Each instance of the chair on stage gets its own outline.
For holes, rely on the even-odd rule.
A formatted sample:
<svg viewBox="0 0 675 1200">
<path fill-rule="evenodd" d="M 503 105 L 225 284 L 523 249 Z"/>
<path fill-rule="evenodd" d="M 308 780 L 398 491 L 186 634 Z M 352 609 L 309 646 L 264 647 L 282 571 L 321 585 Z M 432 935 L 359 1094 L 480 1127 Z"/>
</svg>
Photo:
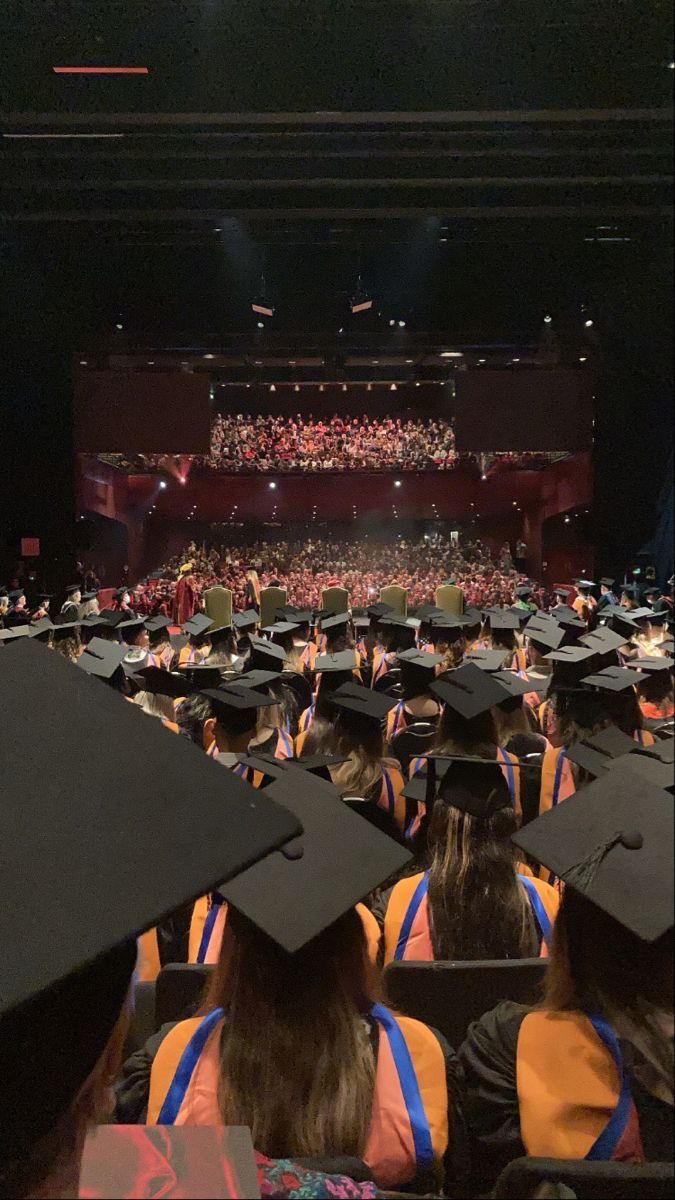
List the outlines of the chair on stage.
<svg viewBox="0 0 675 1200">
<path fill-rule="evenodd" d="M 464 609 L 464 595 L 462 589 L 453 584 L 445 584 L 436 589 L 435 600 L 436 606 L 444 612 L 449 613 L 455 616 L 461 616 Z"/>
<path fill-rule="evenodd" d="M 464 1040 L 470 1024 L 504 1000 L 532 1006 L 539 1001 L 547 963 L 546 958 L 449 962 L 394 961 L 388 964 L 382 977 L 387 1000 L 397 1012 L 417 1019 L 437 1029 L 456 1050 Z"/>
<path fill-rule="evenodd" d="M 379 602 L 390 605 L 395 615 L 403 617 L 407 617 L 408 606 L 407 602 L 408 596 L 408 590 L 400 585 L 392 584 L 380 589 Z"/>
<path fill-rule="evenodd" d="M 284 608 L 287 604 L 287 589 L 276 586 L 272 586 L 261 589 L 260 600 L 261 626 L 265 628 L 274 624 L 277 619 L 277 611 Z"/>
<path fill-rule="evenodd" d="M 349 612 L 349 594 L 346 589 L 339 587 L 331 587 L 323 589 L 322 594 L 321 605 L 323 610 L 328 611 L 336 615 L 345 612 Z"/>
<path fill-rule="evenodd" d="M 204 603 L 206 614 L 212 619 L 212 627 L 216 629 L 231 626 L 232 622 L 232 591 L 222 586 L 215 586 L 206 590 L 204 594 Z"/>
</svg>

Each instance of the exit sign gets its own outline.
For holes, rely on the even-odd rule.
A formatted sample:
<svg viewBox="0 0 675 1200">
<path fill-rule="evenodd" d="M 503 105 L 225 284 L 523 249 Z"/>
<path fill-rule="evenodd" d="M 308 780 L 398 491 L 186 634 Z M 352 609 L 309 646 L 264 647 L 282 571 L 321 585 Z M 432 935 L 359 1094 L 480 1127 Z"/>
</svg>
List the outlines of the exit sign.
<svg viewBox="0 0 675 1200">
<path fill-rule="evenodd" d="M 40 556 L 40 538 L 21 538 L 21 555 L 25 558 L 35 558 Z"/>
</svg>

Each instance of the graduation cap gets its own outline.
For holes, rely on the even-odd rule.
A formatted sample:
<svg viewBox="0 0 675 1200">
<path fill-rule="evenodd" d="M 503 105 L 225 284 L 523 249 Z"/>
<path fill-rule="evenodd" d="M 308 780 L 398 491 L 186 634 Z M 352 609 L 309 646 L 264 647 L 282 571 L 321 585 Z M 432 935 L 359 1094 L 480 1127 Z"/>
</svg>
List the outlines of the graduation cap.
<svg viewBox="0 0 675 1200">
<path fill-rule="evenodd" d="M 662 594 L 659 587 L 655 585 L 651 585 L 646 587 L 643 591 L 642 595 L 645 597 L 653 596 L 658 597 Z"/>
<path fill-rule="evenodd" d="M 312 620 L 312 613 L 310 609 L 301 610 L 299 609 L 294 611 L 287 611 L 286 616 L 288 620 L 291 620 L 298 626 L 311 624 Z"/>
<path fill-rule="evenodd" d="M 489 674 L 471 662 L 449 672 L 443 680 L 436 680 L 430 686 L 430 692 L 464 718 L 468 720 L 478 716 L 504 701 L 509 695 L 507 689 Z"/>
<path fill-rule="evenodd" d="M 630 616 L 633 622 L 638 623 L 642 621 L 652 621 L 656 615 L 651 608 L 644 606 L 630 611 Z"/>
<path fill-rule="evenodd" d="M 135 671 L 131 676 L 133 682 L 137 684 L 140 690 L 148 692 L 149 694 L 166 696 L 173 699 L 184 697 L 186 693 L 186 680 L 183 675 L 168 671 L 163 668 L 155 666 L 147 666 Z"/>
<path fill-rule="evenodd" d="M 597 586 L 596 582 L 583 579 L 576 579 L 575 582 L 575 586 L 579 589 L 588 590 L 593 588 Z"/>
<path fill-rule="evenodd" d="M 347 649 L 335 654 L 326 654 L 318 655 L 315 661 L 314 669 L 315 673 L 324 673 L 341 672 L 350 673 L 359 667 L 359 659 L 355 650 L 351 649 Z"/>
<path fill-rule="evenodd" d="M 331 783 L 329 768 L 342 765 L 349 760 L 341 755 L 316 754 L 296 759 L 283 760 L 290 766 L 298 767 Z"/>
<path fill-rule="evenodd" d="M 465 609 L 464 613 L 459 618 L 463 625 L 467 628 L 478 626 L 482 624 L 483 619 L 482 612 L 473 606 Z M 512 610 L 501 610 L 511 612 Z M 519 619 L 518 625 L 521 623 Z"/>
<path fill-rule="evenodd" d="M 473 663 L 482 670 L 491 673 L 497 672 L 504 668 L 505 660 L 509 652 L 502 649 L 487 650 L 485 649 L 477 649 L 471 651 L 464 656 L 464 663 Z"/>
<path fill-rule="evenodd" d="M 370 621 L 368 617 L 364 616 L 352 616 L 352 622 L 355 629 L 368 630 L 370 626 Z"/>
<path fill-rule="evenodd" d="M 475 756 L 436 754 L 432 752 L 418 756 L 427 762 L 426 774 L 416 773 L 403 790 L 403 796 L 415 802 L 424 802 L 429 813 L 437 800 L 482 819 L 488 819 L 497 812 L 512 807 L 510 792 L 500 765 L 496 760 Z"/>
<path fill-rule="evenodd" d="M 587 627 L 586 622 L 579 618 L 574 610 L 567 605 L 554 607 L 551 614 L 554 619 L 566 629 L 586 631 Z"/>
<path fill-rule="evenodd" d="M 494 610 L 489 612 L 488 617 L 490 628 L 497 631 L 502 630 L 515 630 L 520 628 L 521 621 L 521 617 L 509 607 L 504 609 Z"/>
<path fill-rule="evenodd" d="M 507 689 L 511 698 L 519 698 L 534 691 L 547 688 L 549 680 L 538 680 L 520 676 L 515 671 L 503 669 L 494 673 L 493 678 Z"/>
<path fill-rule="evenodd" d="M 350 614 L 346 612 L 345 612 L 321 619 L 321 632 L 335 631 L 347 626 L 350 620 Z"/>
<path fill-rule="evenodd" d="M 82 602 L 86 603 L 91 601 L 97 598 L 98 593 L 94 590 L 81 593 Z M 45 597 L 44 598 L 50 599 L 53 597 Z"/>
<path fill-rule="evenodd" d="M 550 650 L 557 650 L 563 641 L 565 636 L 564 629 L 553 619 L 545 620 L 533 617 L 528 623 L 525 631 L 529 639 L 538 647 Z"/>
<path fill-rule="evenodd" d="M 146 630 L 151 634 L 163 632 L 169 628 L 172 623 L 170 618 L 160 615 L 156 615 L 146 620 L 145 623 Z"/>
<path fill-rule="evenodd" d="M 606 577 L 602 577 L 599 582 L 603 586 L 607 587 L 611 589 L 614 585 L 615 581 L 613 578 Z"/>
<path fill-rule="evenodd" d="M 103 626 L 114 629 L 120 626 L 125 620 L 125 614 L 118 610 L 106 609 L 97 614 L 91 614 L 82 620 L 82 626 L 92 628 L 99 626 Z"/>
<path fill-rule="evenodd" d="M 421 622 L 419 619 L 412 617 L 406 617 L 396 614 L 390 614 L 380 620 L 380 625 L 387 627 L 392 626 L 400 628 L 416 630 L 420 628 Z"/>
<path fill-rule="evenodd" d="M 200 690 L 199 694 L 208 699 L 219 722 L 228 733 L 235 734 L 245 733 L 256 726 L 257 709 L 271 706 L 276 702 L 274 698 L 251 687 L 245 687 L 238 683 L 228 683 L 219 687 Z"/>
<path fill-rule="evenodd" d="M 444 611 L 433 604 L 427 603 L 417 607 L 415 611 L 415 615 L 423 624 L 435 617 L 441 617 L 444 615 Z"/>
<path fill-rule="evenodd" d="M 674 665 L 672 660 L 662 656 L 650 656 L 635 660 L 631 665 L 631 669 L 637 671 L 650 673 L 649 674 L 672 670 Z"/>
<path fill-rule="evenodd" d="M 19 588 L 11 591 L 8 593 L 9 599 L 12 603 L 16 603 L 20 598 L 25 596 L 25 588 Z"/>
<path fill-rule="evenodd" d="M 397 703 L 396 699 L 387 695 L 372 690 L 356 683 L 345 683 L 331 695 L 331 701 L 341 713 L 356 714 L 362 719 L 381 722 Z"/>
<path fill-rule="evenodd" d="M 280 671 L 271 671 L 255 669 L 238 674 L 233 682 L 245 687 L 258 688 L 264 688 L 279 680 L 282 676 Z"/>
<path fill-rule="evenodd" d="M 123 630 L 132 633 L 137 633 L 146 628 L 145 618 L 137 616 L 133 617 L 134 618 L 125 619 L 117 626 L 119 630 Z"/>
<path fill-rule="evenodd" d="M 572 593 L 573 589 L 569 587 L 564 586 L 554 587 L 554 594 L 561 597 L 566 601 Z"/>
<path fill-rule="evenodd" d="M 116 673 L 122 669 L 122 664 L 127 652 L 127 648 L 117 643 L 108 641 L 98 638 L 92 638 L 84 652 L 77 660 L 76 666 L 88 674 L 112 683 L 116 682 Z"/>
<path fill-rule="evenodd" d="M 616 665 L 605 669 L 597 673 L 586 677 L 581 680 L 582 684 L 594 687 L 602 691 L 619 692 L 629 689 L 641 681 L 638 673 L 628 668 Z"/>
<path fill-rule="evenodd" d="M 283 671 L 286 661 L 287 655 L 284 649 L 274 643 L 250 634 L 250 644 L 251 650 L 249 660 L 249 664 L 252 668 L 266 670 Z"/>
<path fill-rule="evenodd" d="M 223 672 L 226 668 L 220 665 L 201 663 L 184 663 L 177 666 L 175 671 L 188 681 L 190 691 L 198 691 L 205 688 L 218 687 L 222 681 Z M 184 689 L 182 695 L 186 694 Z"/>
<path fill-rule="evenodd" d="M 522 599 L 524 599 L 533 594 L 533 585 L 521 585 L 515 588 L 515 595 Z"/>
<path fill-rule="evenodd" d="M 273 638 L 276 636 L 281 636 L 295 632 L 299 627 L 298 623 L 287 621 L 278 621 L 270 626 L 263 628 L 262 632 L 266 633 Z"/>
<path fill-rule="evenodd" d="M 50 601 L 55 598 L 53 593 L 45 593 L 43 592 L 38 594 L 37 599 L 39 602 L 43 602 Z"/>
<path fill-rule="evenodd" d="M 9 643 L 24 638 L 30 638 L 32 635 L 31 625 L 27 624 L 12 627 L 5 629 L 0 629 L 0 642 Z"/>
<path fill-rule="evenodd" d="M 584 634 L 579 640 L 585 646 L 592 649 L 597 654 L 603 656 L 617 650 L 621 645 L 625 644 L 625 637 L 606 627 L 601 627 L 589 633 Z"/>
<path fill-rule="evenodd" d="M 672 928 L 674 900 L 673 891 L 673 796 L 648 783 L 632 770 L 623 770 L 618 767 L 519 830 L 512 839 L 519 848 L 643 941 L 651 943 Z"/>
<path fill-rule="evenodd" d="M 392 606 L 383 602 L 380 602 L 375 604 L 368 606 L 366 611 L 368 616 L 373 619 L 378 620 L 395 610 Z"/>
<path fill-rule="evenodd" d="M 42 634 L 50 632 L 58 627 L 50 620 L 50 618 L 46 616 L 35 622 L 33 622 L 29 627 L 32 636 L 38 636 Z M 80 622 L 72 622 L 68 623 L 71 627 L 79 627 Z"/>
<path fill-rule="evenodd" d="M 205 633 L 212 625 L 212 618 L 203 613 L 197 613 L 182 625 L 182 631 L 191 636 L 199 636 Z"/>
<path fill-rule="evenodd" d="M 255 627 L 259 623 L 260 619 L 259 615 L 255 609 L 250 609 L 240 613 L 234 613 L 232 620 L 233 626 L 238 630 L 243 630 Z"/>
<path fill-rule="evenodd" d="M 593 657 L 596 652 L 591 647 L 578 645 L 576 646 L 561 646 L 545 655 L 545 659 L 558 663 L 566 663 L 574 665 L 579 665 L 589 658 Z"/>
<path fill-rule="evenodd" d="M 70 585 L 66 586 L 65 591 L 67 597 L 74 595 L 77 591 L 81 593 L 82 589 L 82 585 L 79 583 L 75 583 Z"/>
<path fill-rule="evenodd" d="M 436 667 L 443 662 L 443 656 L 417 650 L 413 648 L 398 653 L 396 661 L 401 670 L 401 681 L 404 699 L 412 699 L 429 691 L 429 686 L 435 677 Z"/>
<path fill-rule="evenodd" d="M 265 790 L 264 796 L 287 808 L 302 826 L 303 835 L 232 880 L 220 889 L 226 901 L 288 954 L 296 953 L 350 910 L 376 887 L 411 861 L 409 852 L 349 809 L 344 802 L 325 790 L 326 784 L 305 771 L 293 770 L 285 773 Z"/>
<path fill-rule="evenodd" d="M 639 778 L 659 788 L 672 793 L 675 786 L 675 781 L 672 762 L 663 761 L 659 756 L 651 753 L 651 748 L 634 747 L 633 751 L 622 758 L 620 764 L 612 763 L 609 770 L 613 773 L 619 764 L 623 770 L 632 772 Z"/>
<path fill-rule="evenodd" d="M 433 644 L 442 641 L 450 644 L 462 638 L 464 634 L 464 625 L 462 621 L 451 614 L 446 613 L 442 617 L 436 618 L 432 618 L 430 624 L 430 638 Z"/>
<path fill-rule="evenodd" d="M 0 706 L 5 714 L 3 749 L 3 803 L 0 809 L 0 844 L 12 852 L 4 855 L 0 886 L 3 955 L 0 967 L 0 1052 L 3 1064 L 1 1165 L 28 1157 L 37 1141 L 53 1130 L 71 1105 L 102 1054 L 121 1011 L 136 963 L 135 937 L 302 831 L 296 816 L 229 772 L 224 772 L 185 740 L 167 735 L 160 722 L 141 721 L 133 707 L 34 641 L 8 655 L 0 676 Z M 55 722 L 53 708 L 55 695 L 69 717 Z"/>
<path fill-rule="evenodd" d="M 636 744 L 633 738 L 612 724 L 600 732 L 573 744 L 567 751 L 567 757 L 594 777 L 599 777 L 612 766 L 615 761 L 634 751 Z"/>
</svg>

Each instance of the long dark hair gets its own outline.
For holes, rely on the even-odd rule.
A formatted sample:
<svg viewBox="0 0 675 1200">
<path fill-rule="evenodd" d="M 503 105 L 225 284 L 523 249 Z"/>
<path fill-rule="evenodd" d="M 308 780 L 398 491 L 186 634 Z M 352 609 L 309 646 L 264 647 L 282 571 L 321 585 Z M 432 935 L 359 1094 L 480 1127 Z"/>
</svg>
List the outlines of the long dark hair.
<svg viewBox="0 0 675 1200">
<path fill-rule="evenodd" d="M 315 723 L 311 726 L 304 748 L 305 755 L 328 754 L 344 757 L 349 760 L 331 771 L 332 780 L 340 789 L 344 796 L 366 796 L 381 778 L 383 765 L 396 765 L 393 760 L 385 759 L 385 745 L 381 728 L 378 723 L 371 720 L 353 722 L 340 713 L 331 724 L 324 722 Z"/>
<path fill-rule="evenodd" d="M 428 833 L 430 859 L 428 897 L 432 946 L 436 960 L 475 960 L 530 957 L 538 953 L 538 941 L 528 901 L 516 875 L 514 851 L 510 839 L 517 827 L 516 814 L 510 803 L 487 819 L 476 817 L 438 800 L 434 806 Z"/>
<path fill-rule="evenodd" d="M 463 717 L 447 704 L 443 708 L 432 748 L 434 752 L 450 751 L 483 757 L 496 757 L 497 730 L 493 712 L 489 710 L 469 719 Z"/>
</svg>

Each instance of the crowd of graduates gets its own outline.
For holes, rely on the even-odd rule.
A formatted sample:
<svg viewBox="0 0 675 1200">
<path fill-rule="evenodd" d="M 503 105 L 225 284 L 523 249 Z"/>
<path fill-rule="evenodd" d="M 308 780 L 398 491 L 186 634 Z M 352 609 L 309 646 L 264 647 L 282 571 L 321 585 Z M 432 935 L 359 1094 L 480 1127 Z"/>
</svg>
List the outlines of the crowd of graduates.
<svg viewBox="0 0 675 1200">
<path fill-rule="evenodd" d="M 577 579 L 550 597 L 523 580 L 508 599 L 439 607 L 433 594 L 398 608 L 371 596 L 359 604 L 335 563 L 344 601 L 305 602 L 296 591 L 264 627 L 253 584 L 226 624 L 217 627 L 198 597 L 180 628 L 171 614 L 136 612 L 134 589 L 122 587 L 108 610 L 74 583 L 61 604 L 14 593 L 0 606 L 0 693 L 3 697 L 3 845 L 13 847 L 3 879 L 3 909 L 13 930 L 3 968 L 0 1038 L 5 1074 L 0 1195 L 70 1195 L 88 1125 L 106 1118 L 125 1126 L 246 1126 L 251 1130 L 263 1195 L 377 1195 L 381 1189 L 469 1196 L 489 1193 L 506 1164 L 524 1155 L 638 1163 L 672 1159 L 673 684 L 672 581 L 663 593 Z M 396 1011 L 386 991 L 390 963 L 525 960 L 547 959 L 543 994 L 534 1007 L 505 1002 L 485 1013 L 453 1047 L 437 1029 Z M 198 1009 L 159 1029 L 140 1047 L 125 1040 L 135 983 L 153 981 L 167 964 L 183 962 L 214 968 Z"/>
</svg>

